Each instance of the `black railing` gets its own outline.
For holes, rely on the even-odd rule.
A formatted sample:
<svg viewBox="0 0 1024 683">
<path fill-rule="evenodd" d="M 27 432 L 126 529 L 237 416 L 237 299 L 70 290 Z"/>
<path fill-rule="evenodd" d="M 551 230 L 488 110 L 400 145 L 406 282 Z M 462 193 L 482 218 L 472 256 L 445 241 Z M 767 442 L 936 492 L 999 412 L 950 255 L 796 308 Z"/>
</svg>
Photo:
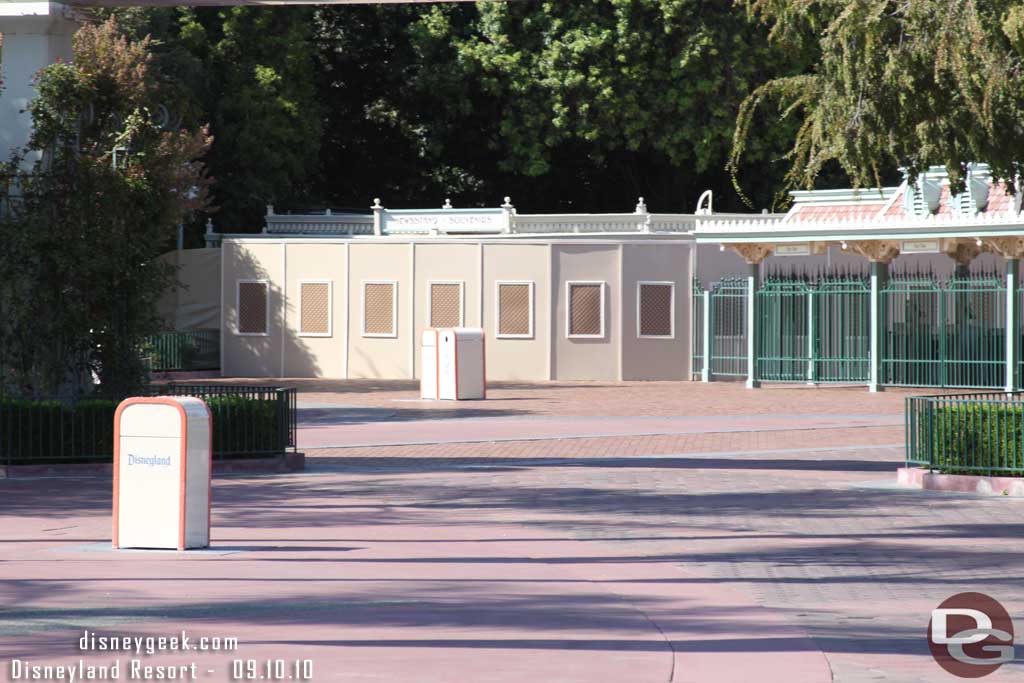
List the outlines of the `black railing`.
<svg viewBox="0 0 1024 683">
<path fill-rule="evenodd" d="M 76 401 L 0 398 L 0 462 L 6 465 L 44 463 L 111 462 L 113 453 L 113 418 L 119 401 L 111 399 L 81 399 Z M 297 397 L 295 388 L 168 384 L 147 386 L 139 395 L 189 395 L 203 399 L 210 408 L 212 419 L 213 458 L 217 460 L 278 455 L 296 447 Z"/>
</svg>

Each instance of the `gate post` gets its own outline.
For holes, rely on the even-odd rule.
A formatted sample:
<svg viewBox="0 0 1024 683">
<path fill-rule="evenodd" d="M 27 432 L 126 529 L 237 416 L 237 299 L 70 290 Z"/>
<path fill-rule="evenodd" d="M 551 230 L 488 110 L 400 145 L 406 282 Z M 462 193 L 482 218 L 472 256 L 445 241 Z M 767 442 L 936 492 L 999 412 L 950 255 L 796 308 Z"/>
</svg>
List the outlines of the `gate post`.
<svg viewBox="0 0 1024 683">
<path fill-rule="evenodd" d="M 1005 342 L 1006 346 L 1005 353 L 1006 364 L 1005 383 L 1005 392 L 1010 393 L 1016 390 L 1017 340 L 1019 323 L 1018 318 L 1019 312 L 1017 303 L 1017 291 L 1019 279 L 1019 258 L 1006 258 L 1006 317 Z"/>
<path fill-rule="evenodd" d="M 870 356 L 871 360 L 869 386 L 869 392 L 875 392 L 879 391 L 882 370 L 881 363 L 881 353 L 884 330 L 882 318 L 883 307 L 882 292 L 888 272 L 888 263 L 876 260 L 872 260 L 870 264 L 871 295 L 870 346 Z"/>
<path fill-rule="evenodd" d="M 747 347 L 747 388 L 758 388 L 760 384 L 757 374 L 757 368 L 756 364 L 759 341 L 757 294 L 757 289 L 759 282 L 760 263 L 771 254 L 774 248 L 774 244 L 746 243 L 729 245 L 731 249 L 745 260 L 748 265 L 747 285 L 746 289 Z"/>
<path fill-rule="evenodd" d="M 870 305 L 870 374 L 868 386 L 870 392 L 876 392 L 881 389 L 882 377 L 882 351 L 885 327 L 882 317 L 883 309 L 882 291 L 885 286 L 888 274 L 888 264 L 899 255 L 899 244 L 884 240 L 864 240 L 847 243 L 851 250 L 869 259 L 870 263 L 871 300 Z"/>
<path fill-rule="evenodd" d="M 710 369 L 711 363 L 711 352 L 713 336 L 712 333 L 712 327 L 711 294 L 709 290 L 705 290 L 702 295 L 703 299 L 702 313 L 703 323 L 702 333 L 703 337 L 702 343 L 703 349 L 703 362 L 701 374 L 701 381 L 706 383 L 711 381 L 712 374 Z"/>
<path fill-rule="evenodd" d="M 814 344 L 816 330 L 815 319 L 815 305 L 814 301 L 815 293 L 815 289 L 809 288 L 807 292 L 808 302 L 807 317 L 808 315 L 807 330 L 807 356 L 808 360 L 807 371 L 807 384 L 815 384 L 815 359 L 814 355 L 815 343 Z"/>
<path fill-rule="evenodd" d="M 760 386 L 756 365 L 760 334 L 757 290 L 759 278 L 759 263 L 748 263 L 747 288 L 747 356 L 748 370 L 746 384 L 746 388 L 756 388 Z"/>
</svg>

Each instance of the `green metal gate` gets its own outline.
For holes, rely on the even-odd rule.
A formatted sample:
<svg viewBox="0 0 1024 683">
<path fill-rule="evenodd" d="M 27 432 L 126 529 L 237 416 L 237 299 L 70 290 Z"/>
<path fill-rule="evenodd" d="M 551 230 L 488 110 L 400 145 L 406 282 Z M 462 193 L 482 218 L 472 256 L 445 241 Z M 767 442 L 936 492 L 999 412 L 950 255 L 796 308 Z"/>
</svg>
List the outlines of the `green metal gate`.
<svg viewBox="0 0 1024 683">
<path fill-rule="evenodd" d="M 812 294 L 812 335 L 814 339 L 812 361 L 809 382 L 868 382 L 870 378 L 870 284 L 865 278 L 845 277 L 828 277 L 818 282 Z"/>
<path fill-rule="evenodd" d="M 789 278 L 772 279 L 765 281 L 756 294 L 758 335 L 756 373 L 757 379 L 772 382 L 804 382 L 808 377 L 810 356 L 812 352 L 809 342 L 812 290 L 806 282 Z"/>
<path fill-rule="evenodd" d="M 741 278 L 728 278 L 720 281 L 713 286 L 710 296 L 711 341 L 710 358 L 710 375 L 715 376 L 747 377 L 747 334 L 746 313 L 747 281 Z"/>
<path fill-rule="evenodd" d="M 986 388 L 1003 386 L 1005 382 L 1005 342 L 1006 286 L 997 276 L 982 276 L 953 277 L 944 287 L 931 277 L 895 276 L 882 288 L 880 317 L 884 332 L 880 383 L 895 386 L 970 387 Z"/>
<path fill-rule="evenodd" d="M 868 382 L 870 370 L 870 285 L 865 279 L 845 277 L 826 277 L 814 283 L 799 278 L 785 277 L 767 279 L 758 292 L 758 319 L 757 380 L 771 382 Z"/>
</svg>

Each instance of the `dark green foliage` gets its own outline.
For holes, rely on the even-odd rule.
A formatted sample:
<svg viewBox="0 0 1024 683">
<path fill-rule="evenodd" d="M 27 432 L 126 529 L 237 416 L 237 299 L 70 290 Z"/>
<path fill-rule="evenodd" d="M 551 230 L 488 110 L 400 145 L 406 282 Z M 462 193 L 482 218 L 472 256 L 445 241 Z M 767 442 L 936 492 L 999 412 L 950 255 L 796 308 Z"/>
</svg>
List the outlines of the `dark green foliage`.
<svg viewBox="0 0 1024 683">
<path fill-rule="evenodd" d="M 113 455 L 113 419 L 119 401 L 104 399 L 85 399 L 72 403 L 54 400 L 0 399 L 0 464 L 27 464 L 81 462 L 110 462 Z M 279 453 L 284 451 L 283 432 L 288 423 L 287 407 L 282 398 L 252 398 L 241 396 L 211 396 L 204 399 L 211 411 L 213 426 L 213 455 L 216 460 Z"/>
<path fill-rule="evenodd" d="M 177 95 L 177 113 L 187 123 L 206 123 L 215 142 L 205 160 L 216 183 L 212 191 L 213 221 L 220 232 L 259 232 L 266 205 L 304 200 L 317 168 L 322 126 L 320 99 L 315 87 L 314 34 L 316 9 L 311 7 L 191 7 L 101 10 L 102 15 L 115 15 L 137 40 L 152 36 L 154 62 L 165 76 L 164 89 Z M 200 234 L 202 219 L 192 226 L 193 241 Z"/>
<path fill-rule="evenodd" d="M 156 303 L 174 281 L 173 269 L 157 258 L 173 241 L 176 227 L 185 215 L 204 206 L 206 183 L 200 158 L 210 142 L 202 128 L 177 129 L 160 116 L 163 89 L 152 69 L 147 41 L 126 41 L 114 22 L 84 26 L 75 37 L 75 63 L 59 62 L 42 69 L 37 79 L 38 96 L 29 105 L 35 128 L 29 145 L 7 163 L 0 163 L 0 324 L 0 387 L 21 395 L 76 396 L 97 376 L 101 393 L 112 396 L 124 395 L 145 381 L 145 371 L 138 353 L 143 337 L 160 329 Z"/>
<path fill-rule="evenodd" d="M 769 101 L 801 123 L 789 153 L 789 184 L 810 188 L 827 165 L 839 165 L 858 187 L 878 185 L 887 171 L 903 165 L 913 177 L 931 165 L 946 165 L 955 191 L 961 190 L 968 162 L 987 162 L 995 175 L 1013 185 L 1022 168 L 1024 100 L 1024 8 L 1018 0 L 916 0 L 909 2 L 889 0 L 742 0 L 750 12 L 770 26 L 773 43 L 800 55 L 808 48 L 821 52 L 811 71 L 792 77 L 772 79 L 751 92 L 740 113 L 733 153 L 733 164 L 743 157 L 749 144 L 760 138 L 747 127 L 756 108 Z"/>
<path fill-rule="evenodd" d="M 259 232 L 265 203 L 281 211 L 315 208 L 366 209 L 377 196 L 389 207 L 428 206 L 450 197 L 457 206 L 496 205 L 508 194 L 523 211 L 630 211 L 641 194 L 655 211 L 691 211 L 700 192 L 713 187 L 718 209 L 742 208 L 725 169 L 740 102 L 760 84 L 777 77 L 803 73 L 815 50 L 793 53 L 767 42 L 768 29 L 731 4 L 686 0 L 599 0 L 584 2 L 472 3 L 363 6 L 111 9 L 138 37 L 153 34 L 157 64 L 193 96 L 188 114 L 209 122 L 215 140 L 209 157 L 218 230 Z M 745 188 L 759 207 L 769 206 L 788 166 L 779 162 L 798 122 L 768 120 L 770 110 L 755 120 L 742 167 Z"/>
<path fill-rule="evenodd" d="M 990 402 L 970 403 L 960 402 L 953 405 L 937 407 L 931 413 L 931 436 L 933 451 L 933 468 L 945 473 L 1004 476 L 1013 475 L 1024 476 L 1024 409 L 1019 404 Z M 927 440 L 920 440 L 921 447 L 926 444 Z"/>
</svg>

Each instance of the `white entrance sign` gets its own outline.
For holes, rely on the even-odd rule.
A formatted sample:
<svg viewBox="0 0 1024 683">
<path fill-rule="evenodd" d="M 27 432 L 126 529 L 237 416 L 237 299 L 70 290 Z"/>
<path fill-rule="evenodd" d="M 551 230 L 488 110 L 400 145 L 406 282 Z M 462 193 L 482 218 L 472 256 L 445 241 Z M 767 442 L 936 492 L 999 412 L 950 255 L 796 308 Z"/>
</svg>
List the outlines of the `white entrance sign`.
<svg viewBox="0 0 1024 683">
<path fill-rule="evenodd" d="M 940 245 L 938 240 L 919 240 L 915 241 L 902 241 L 900 252 L 904 254 L 937 253 L 940 251 Z"/>
<path fill-rule="evenodd" d="M 183 549 L 208 547 L 210 534 L 211 441 L 212 431 L 210 411 L 202 400 L 192 397 L 139 397 L 126 399 L 118 406 L 114 421 L 113 544 L 115 548 Z"/>
<path fill-rule="evenodd" d="M 382 230 L 387 234 L 410 233 L 427 233 L 434 232 L 447 234 L 468 233 L 499 233 L 508 231 L 509 223 L 508 214 L 501 209 L 464 210 L 460 209 L 438 209 L 436 210 L 383 210 L 382 215 Z"/>
<path fill-rule="evenodd" d="M 786 244 L 777 244 L 774 249 L 774 254 L 778 256 L 805 256 L 810 254 L 810 245 L 807 243 Z"/>
<path fill-rule="evenodd" d="M 477 328 L 444 328 L 425 330 L 422 337 L 421 397 L 428 399 L 461 400 L 486 398 L 486 382 L 484 330 Z"/>
</svg>

